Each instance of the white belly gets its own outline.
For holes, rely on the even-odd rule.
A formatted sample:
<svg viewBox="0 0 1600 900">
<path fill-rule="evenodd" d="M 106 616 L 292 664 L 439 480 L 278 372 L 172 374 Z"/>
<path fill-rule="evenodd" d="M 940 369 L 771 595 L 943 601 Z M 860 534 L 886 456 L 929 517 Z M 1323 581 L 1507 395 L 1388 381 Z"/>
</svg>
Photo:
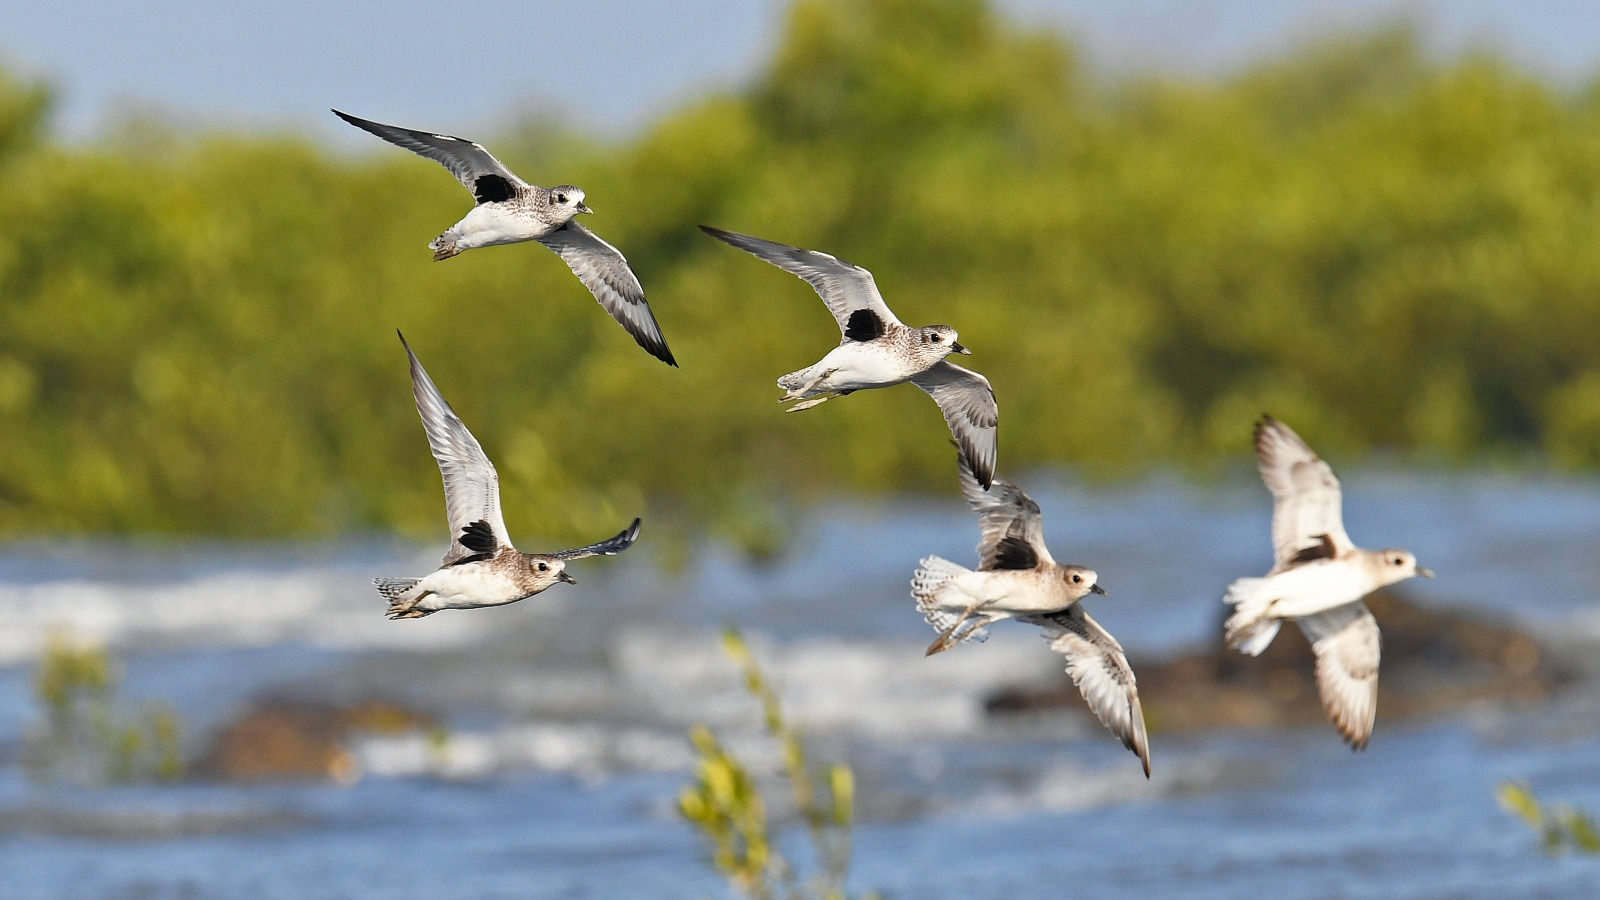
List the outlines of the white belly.
<svg viewBox="0 0 1600 900">
<path fill-rule="evenodd" d="M 1269 613 L 1276 617 L 1295 617 L 1314 614 L 1358 600 L 1377 586 L 1369 583 L 1363 570 L 1348 560 L 1328 560 L 1302 565 L 1268 577 L 1265 589 L 1274 599 L 1269 608 Z"/>
<path fill-rule="evenodd" d="M 828 391 L 859 390 L 894 385 L 905 381 L 922 370 L 908 358 L 892 353 L 885 353 L 879 345 L 847 341 L 831 351 L 811 369 L 817 371 L 836 370 L 819 384 L 818 389 Z"/>
<path fill-rule="evenodd" d="M 1056 611 L 1063 608 L 1062 598 L 1044 589 L 1038 574 L 1030 570 L 1022 571 L 1001 570 L 984 572 L 970 571 L 952 578 L 947 584 L 954 589 L 942 591 L 938 599 L 939 605 L 945 609 L 963 610 L 974 603 L 982 603 L 981 612 L 1039 613 Z"/>
<path fill-rule="evenodd" d="M 450 230 L 456 234 L 456 246 L 462 250 L 495 245 L 527 241 L 546 235 L 552 230 L 550 226 L 540 222 L 523 212 L 520 207 L 510 207 L 499 204 L 483 204 L 475 207 Z"/>
<path fill-rule="evenodd" d="M 469 563 L 440 569 L 423 578 L 419 585 L 422 590 L 431 592 L 416 605 L 428 609 L 459 609 L 501 605 L 523 599 L 524 595 L 521 589 L 508 578 L 480 564 Z"/>
</svg>

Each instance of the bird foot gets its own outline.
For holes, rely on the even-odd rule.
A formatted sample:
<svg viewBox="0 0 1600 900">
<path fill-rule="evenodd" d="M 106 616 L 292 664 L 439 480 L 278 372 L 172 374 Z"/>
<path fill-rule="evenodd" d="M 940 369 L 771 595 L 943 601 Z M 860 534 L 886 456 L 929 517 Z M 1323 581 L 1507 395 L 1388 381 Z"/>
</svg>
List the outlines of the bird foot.
<svg viewBox="0 0 1600 900">
<path fill-rule="evenodd" d="M 803 401 L 787 408 L 785 412 L 794 412 L 811 408 L 840 395 L 831 393 Z M 779 401 L 782 402 L 795 398 L 785 397 Z"/>
<path fill-rule="evenodd" d="M 957 619 L 931 643 L 925 652 L 925 656 L 930 656 L 948 649 L 965 640 L 978 630 L 989 624 L 993 620 L 988 617 L 974 623 L 958 634 L 958 629 L 981 608 L 987 605 L 985 601 L 968 606 Z"/>
</svg>

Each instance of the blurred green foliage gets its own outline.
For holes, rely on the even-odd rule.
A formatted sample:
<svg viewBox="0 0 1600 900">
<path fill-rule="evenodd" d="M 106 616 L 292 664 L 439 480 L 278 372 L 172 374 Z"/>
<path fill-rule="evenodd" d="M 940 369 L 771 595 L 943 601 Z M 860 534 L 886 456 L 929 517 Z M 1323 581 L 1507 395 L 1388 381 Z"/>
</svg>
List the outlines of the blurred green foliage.
<svg viewBox="0 0 1600 900">
<path fill-rule="evenodd" d="M 1540 835 L 1545 851 L 1553 853 L 1568 849 L 1587 854 L 1600 854 L 1600 832 L 1593 817 L 1578 809 L 1564 805 L 1545 808 L 1526 784 L 1505 781 L 1496 789 L 1496 796 L 1502 807 L 1521 818 Z"/>
<path fill-rule="evenodd" d="M 1389 448 L 1432 463 L 1551 459 L 1575 469 L 1600 467 L 1600 87 L 1561 90 L 1489 55 L 1432 60 L 1404 28 L 1329 41 L 1217 80 L 1095 79 L 1062 35 L 1011 25 L 981 0 L 799 0 L 769 65 L 747 84 L 666 113 L 641 136 L 607 147 L 542 121 L 479 138 L 532 180 L 582 184 L 595 210 L 592 226 L 629 255 L 683 369 L 671 370 L 645 356 L 550 253 L 533 246 L 486 249 L 435 264 L 424 245 L 467 210 L 468 196 L 436 165 L 374 140 L 368 154 L 346 159 L 290 137 L 170 134 L 146 123 L 90 147 L 48 140 L 48 91 L 0 74 L 0 535 L 126 531 L 275 536 L 397 526 L 418 537 L 438 532 L 440 497 L 392 329 L 403 328 L 443 391 L 499 464 L 511 528 L 526 543 L 594 538 L 632 515 L 700 520 L 771 546 L 787 502 L 847 491 L 950 491 L 945 428 L 928 398 L 912 387 L 862 393 L 804 415 L 779 416 L 774 377 L 818 359 L 837 339 L 832 320 L 806 285 L 698 233 L 700 222 L 832 252 L 868 267 L 905 321 L 954 323 L 1001 400 L 1003 470 L 1058 464 L 1109 475 L 1177 461 L 1198 469 L 1247 458 L 1250 422 L 1271 410 L 1338 455 Z M 446 111 L 414 127 L 453 129 Z"/>
<path fill-rule="evenodd" d="M 102 646 L 76 643 L 58 635 L 52 637 L 42 654 L 34 678 L 35 695 L 45 719 L 25 737 L 23 758 L 29 775 L 37 780 L 64 780 L 81 783 L 120 783 L 142 780 L 174 780 L 182 776 L 185 767 L 180 752 L 180 724 L 176 713 L 167 704 L 149 704 L 139 715 L 128 717 L 119 707 L 117 695 L 119 677 L 116 661 Z"/>
<path fill-rule="evenodd" d="M 679 793 L 679 813 L 711 843 L 713 864 L 739 893 L 753 897 L 809 897 L 844 900 L 851 861 L 855 800 L 854 772 L 848 765 L 833 764 L 823 773 L 814 773 L 807 761 L 803 736 L 783 715 L 781 703 L 739 630 L 729 625 L 723 632 L 723 650 L 739 666 L 749 693 L 761 703 L 765 730 L 781 747 L 783 772 L 790 785 L 796 812 L 805 822 L 818 869 L 807 879 L 776 849 L 762 789 L 743 761 L 725 749 L 708 727 L 696 725 L 690 735 L 698 757 L 693 781 Z"/>
</svg>

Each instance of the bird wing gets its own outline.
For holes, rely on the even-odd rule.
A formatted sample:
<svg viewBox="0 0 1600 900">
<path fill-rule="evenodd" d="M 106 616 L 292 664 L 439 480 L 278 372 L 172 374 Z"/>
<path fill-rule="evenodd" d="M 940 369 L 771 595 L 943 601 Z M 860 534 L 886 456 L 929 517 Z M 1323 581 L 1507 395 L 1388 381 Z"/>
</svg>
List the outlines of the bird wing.
<svg viewBox="0 0 1600 900">
<path fill-rule="evenodd" d="M 942 360 L 909 380 L 931 395 L 939 407 L 966 462 L 961 468 L 965 471 L 970 467 L 977 483 L 986 488 L 992 485 L 997 458 L 997 438 L 998 410 L 996 398 L 988 380 L 982 375 L 946 361 Z"/>
<path fill-rule="evenodd" d="M 418 131 L 370 121 L 333 109 L 334 113 L 348 123 L 371 133 L 393 144 L 440 163 L 480 200 L 478 179 L 488 174 L 505 179 L 513 187 L 524 188 L 529 186 L 511 171 L 480 144 L 460 137 Z"/>
<path fill-rule="evenodd" d="M 475 522 L 487 522 L 498 547 L 512 547 L 501 513 L 497 471 L 479 443 L 442 396 L 401 333 L 400 339 L 408 354 L 414 397 L 431 449 L 442 473 L 451 540 L 441 565 L 447 565 L 472 553 L 462 542 L 463 533 Z"/>
<path fill-rule="evenodd" d="M 1027 620 L 1044 628 L 1052 649 L 1066 658 L 1066 669 L 1090 708 L 1104 725 L 1131 751 L 1141 760 L 1147 779 L 1151 773 L 1147 733 L 1137 690 L 1135 676 L 1119 643 L 1076 603 L 1065 610 L 1045 616 L 1031 617 Z"/>
<path fill-rule="evenodd" d="M 1275 571 L 1280 571 L 1295 563 L 1317 558 L 1340 555 L 1353 548 L 1342 521 L 1340 484 L 1329 466 L 1288 426 L 1267 416 L 1255 425 L 1255 445 L 1260 473 L 1275 500 L 1272 529 L 1275 552 Z"/>
<path fill-rule="evenodd" d="M 1316 676 L 1320 697 L 1325 711 L 1345 740 L 1356 750 L 1365 749 L 1375 721 L 1381 637 L 1377 623 L 1364 603 L 1356 601 L 1295 620 L 1312 645 L 1316 660 Z"/>
<path fill-rule="evenodd" d="M 858 320 L 853 324 L 852 319 L 858 311 L 867 310 L 877 318 L 879 334 L 884 326 L 902 324 L 887 306 L 876 286 L 872 274 L 866 269 L 825 253 L 790 246 L 701 225 L 703 231 L 799 277 L 811 285 L 823 300 L 837 321 L 843 333 L 849 336 L 863 326 Z"/>
<path fill-rule="evenodd" d="M 657 358 L 673 366 L 677 365 L 646 300 L 643 289 L 622 253 L 578 222 L 572 221 L 537 240 L 561 257 L 607 312 L 621 324 L 642 348 Z"/>
<path fill-rule="evenodd" d="M 980 538 L 977 548 L 981 571 L 1008 568 L 1032 568 L 1040 562 L 1047 564 L 1055 562 L 1044 541 L 1040 506 L 1019 487 L 1005 479 L 997 478 L 986 491 L 972 469 L 968 454 L 961 452 L 958 459 L 958 469 L 963 492 L 971 508 L 979 514 Z M 1032 565 L 1020 565 L 1016 557 L 1033 557 Z"/>
<path fill-rule="evenodd" d="M 641 522 L 640 518 L 635 518 L 627 529 L 606 540 L 582 547 L 549 554 L 557 559 L 570 560 L 599 555 L 614 555 L 630 547 L 637 538 Z"/>
</svg>

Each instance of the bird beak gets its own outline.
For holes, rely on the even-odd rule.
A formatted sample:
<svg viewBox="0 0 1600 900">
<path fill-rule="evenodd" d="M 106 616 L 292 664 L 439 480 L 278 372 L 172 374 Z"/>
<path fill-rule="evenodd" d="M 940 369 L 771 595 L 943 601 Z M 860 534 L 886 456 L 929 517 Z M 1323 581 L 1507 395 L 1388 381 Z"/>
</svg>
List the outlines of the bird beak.
<svg viewBox="0 0 1600 900">
<path fill-rule="evenodd" d="M 1089 590 L 1094 593 L 1102 595 L 1106 595 L 1107 591 L 1097 583 L 1090 586 Z"/>
<path fill-rule="evenodd" d="M 951 346 L 952 351 L 960 353 L 964 355 L 971 355 L 972 351 L 958 342 L 953 342 Z"/>
<path fill-rule="evenodd" d="M 576 585 L 578 581 L 564 570 L 557 575 L 559 580 Z"/>
<path fill-rule="evenodd" d="M 583 203 L 579 203 L 576 208 L 576 212 L 584 214 L 589 214 L 593 212 L 592 209 Z"/>
<path fill-rule="evenodd" d="M 1416 574 L 1430 579 L 1435 577 L 1435 573 L 1431 570 L 1420 565 L 1416 567 Z"/>
</svg>

